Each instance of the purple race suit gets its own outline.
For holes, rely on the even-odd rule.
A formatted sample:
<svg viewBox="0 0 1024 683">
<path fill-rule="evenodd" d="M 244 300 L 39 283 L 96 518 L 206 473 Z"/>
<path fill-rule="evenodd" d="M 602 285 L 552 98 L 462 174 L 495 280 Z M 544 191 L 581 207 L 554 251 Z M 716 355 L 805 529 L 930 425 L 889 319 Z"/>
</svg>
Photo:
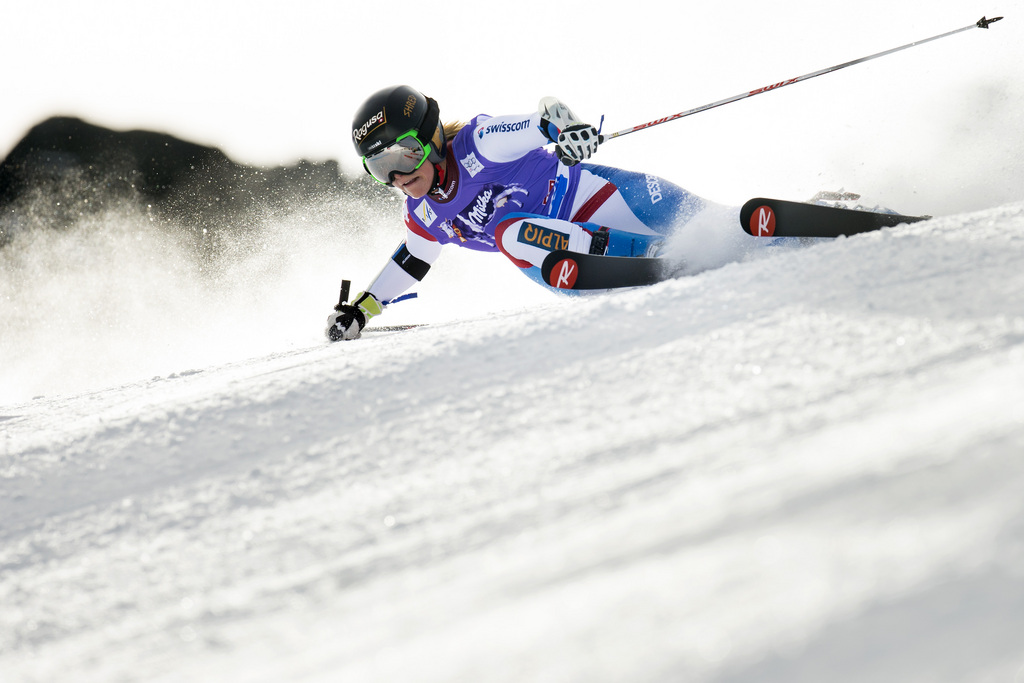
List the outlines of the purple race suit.
<svg viewBox="0 0 1024 683">
<path fill-rule="evenodd" d="M 561 165 L 553 154 L 538 145 L 546 142 L 530 115 L 521 120 L 488 125 L 489 117 L 481 115 L 475 118 L 455 136 L 448 146 L 448 153 L 454 162 L 448 164 L 448 172 L 439 191 L 418 199 L 407 198 L 405 202 L 406 226 L 410 231 L 443 244 L 453 243 L 463 247 L 485 251 L 499 251 L 495 239 L 495 228 L 502 217 L 512 212 L 534 214 L 567 220 L 580 174 L 580 168 Z M 496 162 L 486 157 L 478 144 L 493 135 L 529 130 L 536 129 L 538 146 L 511 161 Z"/>
<path fill-rule="evenodd" d="M 461 129 L 447 145 L 445 173 L 437 188 L 420 199 L 406 197 L 403 210 L 407 232 L 405 240 L 367 290 L 380 301 L 391 300 L 417 283 L 440 254 L 441 246 L 450 244 L 481 251 L 501 251 L 526 274 L 541 283 L 539 264 L 544 254 L 537 244 L 529 244 L 518 229 L 524 218 L 544 219 L 551 230 L 561 231 L 570 250 L 587 251 L 593 231 L 602 226 L 629 237 L 628 243 L 656 244 L 703 209 L 707 202 L 666 180 L 652 175 L 586 163 L 568 167 L 542 147 L 550 142 L 542 130 L 540 113 L 528 115 L 493 117 L 479 115 Z"/>
</svg>

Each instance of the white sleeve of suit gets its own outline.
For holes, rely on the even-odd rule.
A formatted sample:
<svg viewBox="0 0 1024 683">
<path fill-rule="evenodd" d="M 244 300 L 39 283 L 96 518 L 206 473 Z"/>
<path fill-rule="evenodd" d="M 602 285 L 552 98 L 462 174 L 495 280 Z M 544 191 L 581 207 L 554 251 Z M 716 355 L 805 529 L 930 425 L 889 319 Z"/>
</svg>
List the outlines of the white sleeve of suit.
<svg viewBox="0 0 1024 683">
<path fill-rule="evenodd" d="M 415 285 L 419 280 L 398 262 L 394 257 L 405 251 L 428 266 L 434 262 L 440 254 L 442 247 L 440 243 L 428 239 L 408 229 L 406 238 L 396 251 L 394 256 L 388 260 L 383 269 L 365 290 L 370 293 L 380 302 L 387 302 L 397 297 Z"/>
<path fill-rule="evenodd" d="M 551 142 L 541 130 L 541 116 L 538 112 L 531 115 L 511 115 L 486 118 L 482 116 L 477 118 L 475 127 L 472 133 L 477 151 L 490 161 L 500 163 L 513 161 L 533 150 Z"/>
</svg>

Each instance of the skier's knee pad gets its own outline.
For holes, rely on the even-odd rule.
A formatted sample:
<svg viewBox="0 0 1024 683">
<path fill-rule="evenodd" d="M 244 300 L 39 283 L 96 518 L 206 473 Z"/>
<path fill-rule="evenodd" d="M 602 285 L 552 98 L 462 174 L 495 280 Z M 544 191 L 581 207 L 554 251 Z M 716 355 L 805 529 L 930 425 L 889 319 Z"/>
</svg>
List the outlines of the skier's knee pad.
<svg viewBox="0 0 1024 683">
<path fill-rule="evenodd" d="M 584 253 L 589 253 L 593 232 L 582 225 L 533 214 L 513 213 L 500 222 L 495 231 L 496 242 L 500 251 L 521 268 L 540 267 L 547 255 L 553 250 L 566 250 Z M 587 226 L 594 229 L 598 226 Z"/>
</svg>

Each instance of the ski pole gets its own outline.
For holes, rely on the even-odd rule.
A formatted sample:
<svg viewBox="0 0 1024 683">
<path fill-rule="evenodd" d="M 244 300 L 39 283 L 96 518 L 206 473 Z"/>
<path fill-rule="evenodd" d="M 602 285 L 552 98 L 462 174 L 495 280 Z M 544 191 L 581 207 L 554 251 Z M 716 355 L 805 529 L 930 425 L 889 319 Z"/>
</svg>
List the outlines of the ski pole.
<svg viewBox="0 0 1024 683">
<path fill-rule="evenodd" d="M 987 29 L 990 24 L 1000 21 L 1003 17 L 997 17 L 990 19 L 983 17 L 978 22 L 962 28 L 924 39 L 858 59 L 769 85 L 666 117 L 645 123 L 604 136 L 605 141 L 711 109 L 800 82 L 854 65 L 862 63 L 919 45 L 975 28 Z"/>
</svg>

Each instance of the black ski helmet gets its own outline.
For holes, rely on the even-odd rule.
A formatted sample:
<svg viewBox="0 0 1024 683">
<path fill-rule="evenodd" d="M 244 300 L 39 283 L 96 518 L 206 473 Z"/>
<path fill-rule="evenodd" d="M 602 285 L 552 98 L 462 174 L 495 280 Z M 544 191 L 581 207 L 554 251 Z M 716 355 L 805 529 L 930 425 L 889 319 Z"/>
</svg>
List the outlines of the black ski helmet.
<svg viewBox="0 0 1024 683">
<path fill-rule="evenodd" d="M 393 144 L 397 138 L 415 129 L 421 142 L 430 144 L 431 150 L 427 160 L 434 164 L 442 163 L 445 155 L 445 139 L 437 102 L 412 87 L 401 85 L 382 89 L 369 97 L 356 112 L 352 126 L 353 143 L 359 156 L 364 157 Z"/>
</svg>

